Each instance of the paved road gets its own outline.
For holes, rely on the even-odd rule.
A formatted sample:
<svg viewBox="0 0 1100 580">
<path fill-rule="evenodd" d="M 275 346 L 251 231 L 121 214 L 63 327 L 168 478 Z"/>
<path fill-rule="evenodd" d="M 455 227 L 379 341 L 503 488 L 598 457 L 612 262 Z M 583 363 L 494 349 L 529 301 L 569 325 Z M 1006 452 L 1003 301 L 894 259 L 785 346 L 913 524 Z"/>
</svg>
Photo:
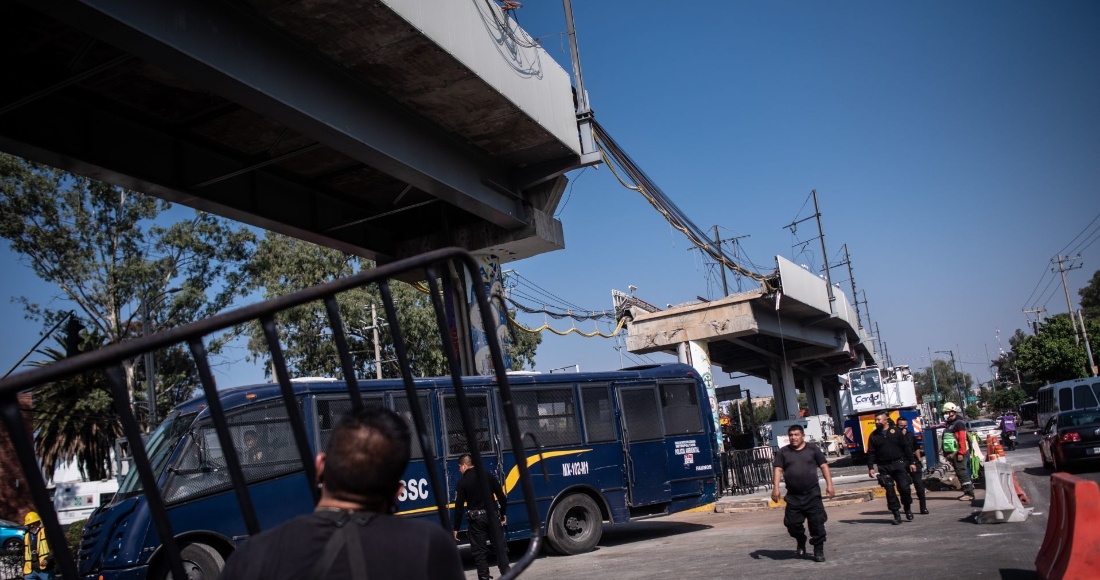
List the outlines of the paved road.
<svg viewBox="0 0 1100 580">
<path fill-rule="evenodd" d="M 931 514 L 893 527 L 883 498 L 867 503 L 829 508 L 827 563 L 794 559 L 792 541 L 781 524 L 782 513 L 779 509 L 741 514 L 688 513 L 607 528 L 597 551 L 573 557 L 541 556 L 520 578 L 532 580 L 554 580 L 609 577 L 619 579 L 738 578 L 803 579 L 810 577 L 879 578 L 885 576 L 918 577 L 993 578 L 1012 580 L 1035 579 L 1034 560 L 1045 532 L 1049 499 L 1049 472 L 1040 466 L 1036 436 L 1025 433 L 1018 449 L 1006 455 L 1036 507 L 1035 514 L 1024 523 L 977 525 L 971 513 L 980 506 L 984 491 L 978 490 L 979 501 L 973 505 L 956 501 L 959 492 L 929 493 Z M 476 578 L 468 551 L 463 549 L 468 579 Z M 1100 472 L 1092 471 L 1080 475 L 1100 482 Z M 520 556 L 525 544 L 512 545 L 513 558 Z"/>
</svg>

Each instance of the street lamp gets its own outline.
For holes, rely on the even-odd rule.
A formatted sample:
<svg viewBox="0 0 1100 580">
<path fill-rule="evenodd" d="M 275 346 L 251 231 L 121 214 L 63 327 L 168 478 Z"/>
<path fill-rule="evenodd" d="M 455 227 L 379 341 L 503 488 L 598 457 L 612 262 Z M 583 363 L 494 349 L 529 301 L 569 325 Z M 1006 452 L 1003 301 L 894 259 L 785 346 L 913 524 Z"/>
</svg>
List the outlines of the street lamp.
<svg viewBox="0 0 1100 580">
<path fill-rule="evenodd" d="M 156 395 L 153 351 L 147 351 L 144 356 L 146 377 L 146 384 L 149 410 L 148 421 L 148 431 L 152 434 L 156 425 Z M 143 297 L 140 306 L 142 321 L 142 337 L 152 334 L 152 328 L 149 309 L 151 303 L 155 304 L 168 295 L 178 293 L 181 289 L 177 287 L 162 292 L 150 299 L 147 295 Z"/>
</svg>

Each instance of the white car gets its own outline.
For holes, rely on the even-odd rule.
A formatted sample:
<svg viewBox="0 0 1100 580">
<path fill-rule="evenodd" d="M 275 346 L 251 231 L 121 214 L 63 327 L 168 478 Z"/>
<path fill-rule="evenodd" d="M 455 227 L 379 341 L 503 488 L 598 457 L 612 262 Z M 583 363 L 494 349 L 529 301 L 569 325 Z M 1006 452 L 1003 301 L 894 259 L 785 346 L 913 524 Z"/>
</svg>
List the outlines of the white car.
<svg viewBox="0 0 1100 580">
<path fill-rule="evenodd" d="M 991 419 L 974 419 L 966 422 L 968 432 L 975 433 L 978 437 L 980 442 L 984 444 L 987 436 L 992 435 L 999 441 L 1002 431 L 998 426 L 997 422 Z"/>
</svg>

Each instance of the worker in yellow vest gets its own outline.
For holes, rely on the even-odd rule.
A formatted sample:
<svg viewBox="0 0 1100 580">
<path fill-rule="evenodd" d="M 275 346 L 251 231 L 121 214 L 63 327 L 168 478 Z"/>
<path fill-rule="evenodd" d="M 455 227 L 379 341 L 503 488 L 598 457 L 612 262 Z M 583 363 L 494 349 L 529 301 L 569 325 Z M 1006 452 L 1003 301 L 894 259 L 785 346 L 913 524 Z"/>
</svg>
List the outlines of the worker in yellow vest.
<svg viewBox="0 0 1100 580">
<path fill-rule="evenodd" d="M 24 541 L 25 548 L 23 573 L 25 580 L 51 580 L 55 577 L 52 571 L 53 565 L 53 559 L 39 515 L 32 510 L 25 516 L 24 523 L 28 529 Z"/>
</svg>

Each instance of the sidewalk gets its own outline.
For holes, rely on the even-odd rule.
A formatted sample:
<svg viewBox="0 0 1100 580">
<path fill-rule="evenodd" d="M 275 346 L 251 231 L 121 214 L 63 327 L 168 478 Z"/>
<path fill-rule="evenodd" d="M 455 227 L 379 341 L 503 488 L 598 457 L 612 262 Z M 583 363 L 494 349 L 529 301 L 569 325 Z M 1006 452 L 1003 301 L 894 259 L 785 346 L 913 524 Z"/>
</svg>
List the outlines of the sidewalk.
<svg viewBox="0 0 1100 580">
<path fill-rule="evenodd" d="M 826 507 L 862 503 L 873 499 L 885 497 L 885 490 L 865 473 L 861 475 L 846 475 L 833 477 L 834 488 L 836 495 L 832 500 L 826 497 L 823 502 Z M 771 487 L 769 485 L 749 494 L 724 496 L 715 502 L 713 510 L 717 513 L 743 513 L 784 507 L 785 503 L 782 498 L 777 502 L 771 502 Z M 818 483 L 824 493 L 825 481 L 819 477 Z M 780 495 L 785 494 L 785 484 L 780 482 Z"/>
</svg>

